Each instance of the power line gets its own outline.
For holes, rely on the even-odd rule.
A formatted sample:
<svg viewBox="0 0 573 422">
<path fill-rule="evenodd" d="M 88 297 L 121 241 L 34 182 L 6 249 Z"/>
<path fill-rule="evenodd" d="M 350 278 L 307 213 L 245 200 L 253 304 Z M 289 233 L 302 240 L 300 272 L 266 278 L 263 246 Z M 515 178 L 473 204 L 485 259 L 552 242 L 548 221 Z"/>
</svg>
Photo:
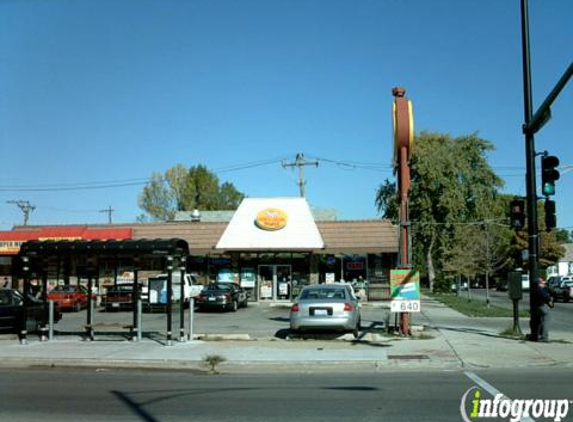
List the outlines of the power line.
<svg viewBox="0 0 573 422">
<path fill-rule="evenodd" d="M 92 190 L 139 186 L 143 186 L 149 183 L 150 177 L 139 178 L 86 182 L 40 184 L 18 185 L 0 185 L 0 192 L 45 192 L 68 191 Z M 363 170 L 387 173 L 393 173 L 393 168 L 389 165 L 385 165 L 379 162 L 368 162 L 345 160 L 339 160 L 323 157 L 310 157 L 317 161 L 336 165 L 339 169 L 344 171 Z M 269 165 L 285 161 L 286 157 L 275 157 L 268 159 L 237 164 L 211 169 L 214 173 L 225 173 L 250 169 Z M 495 170 L 509 171 L 523 168 L 518 166 L 506 166 L 502 167 L 491 167 Z M 563 175 L 573 170 L 573 165 L 563 165 L 559 167 Z M 508 174 L 499 174 L 500 177 L 523 177 L 525 173 L 510 173 Z"/>
</svg>

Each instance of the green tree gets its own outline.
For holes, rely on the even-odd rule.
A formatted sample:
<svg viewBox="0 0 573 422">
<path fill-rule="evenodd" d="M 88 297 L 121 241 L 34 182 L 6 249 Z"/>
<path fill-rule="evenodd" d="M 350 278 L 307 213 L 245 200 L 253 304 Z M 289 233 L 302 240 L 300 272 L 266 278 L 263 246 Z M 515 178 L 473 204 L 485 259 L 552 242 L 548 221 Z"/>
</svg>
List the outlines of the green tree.
<svg viewBox="0 0 573 422">
<path fill-rule="evenodd" d="M 188 169 L 183 164 L 179 164 L 166 171 L 164 175 L 155 171 L 149 181 L 138 198 L 139 207 L 153 220 L 158 221 L 172 220 L 177 211 L 188 211 L 196 209 L 205 211 L 214 210 L 232 210 L 237 208 L 245 195 L 237 190 L 231 182 L 225 182 L 220 186 L 218 177 L 205 166 L 201 165 L 194 166 Z M 139 220 L 146 220 L 146 215 L 139 216 Z"/>
<path fill-rule="evenodd" d="M 397 195 L 395 182 L 390 182 L 387 178 L 379 188 L 376 195 L 375 204 L 378 213 L 382 215 L 382 218 L 389 219 L 396 223 L 399 217 Z"/>
<path fill-rule="evenodd" d="M 445 261 L 455 246 L 456 225 L 460 223 L 474 222 L 492 218 L 491 211 L 496 200 L 498 190 L 502 185 L 501 179 L 496 175 L 488 164 L 486 154 L 495 148 L 490 142 L 480 138 L 476 134 L 454 138 L 446 134 L 422 132 L 415 141 L 410 164 L 411 174 L 410 202 L 409 206 L 413 237 L 414 265 L 426 272 L 432 289 L 436 273 L 443 270 Z M 390 184 L 387 180 L 377 191 L 376 202 L 379 210 L 392 210 Z"/>
<path fill-rule="evenodd" d="M 538 223 L 540 243 L 539 258 L 539 265 L 542 270 L 558 262 L 560 258 L 564 256 L 565 250 L 562 246 L 559 240 L 559 231 L 553 230 L 547 233 L 545 225 L 545 215 L 543 202 L 539 201 L 537 205 Z M 523 251 L 528 249 L 528 237 L 527 220 L 526 227 L 522 230 L 517 232 L 511 243 L 510 253 L 515 258 L 516 266 L 525 267 L 528 262 L 522 262 L 521 256 Z"/>
<path fill-rule="evenodd" d="M 177 208 L 174 202 L 174 195 L 165 176 L 158 172 L 153 172 L 150 180 L 144 188 L 138 199 L 139 206 L 150 216 L 155 220 L 163 221 L 172 219 Z M 143 215 L 137 218 L 142 222 L 145 218 Z"/>
</svg>

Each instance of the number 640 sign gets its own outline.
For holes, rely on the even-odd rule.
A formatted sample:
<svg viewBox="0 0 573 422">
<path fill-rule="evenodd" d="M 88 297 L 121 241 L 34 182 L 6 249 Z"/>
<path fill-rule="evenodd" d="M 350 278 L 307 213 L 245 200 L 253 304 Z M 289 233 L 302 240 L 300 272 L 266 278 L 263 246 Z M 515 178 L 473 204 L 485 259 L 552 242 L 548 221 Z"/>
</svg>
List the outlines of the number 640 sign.
<svg viewBox="0 0 573 422">
<path fill-rule="evenodd" d="M 412 270 L 391 270 L 391 284 L 390 282 L 391 292 L 391 312 L 420 312 L 420 291 L 419 286 L 420 282 L 419 272 Z"/>
</svg>

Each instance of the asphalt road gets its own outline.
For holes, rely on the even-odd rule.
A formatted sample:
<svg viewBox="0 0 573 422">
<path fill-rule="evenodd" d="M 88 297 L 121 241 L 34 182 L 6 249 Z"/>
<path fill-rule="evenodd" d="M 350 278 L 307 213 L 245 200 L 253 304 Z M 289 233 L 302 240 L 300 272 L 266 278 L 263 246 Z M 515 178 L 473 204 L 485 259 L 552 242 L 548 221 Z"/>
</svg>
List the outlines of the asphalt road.
<svg viewBox="0 0 573 422">
<path fill-rule="evenodd" d="M 453 372 L 379 372 L 370 374 L 242 375 L 206 375 L 180 371 L 100 370 L 53 368 L 38 368 L 25 370 L 0 370 L 1 420 L 13 422 L 55 421 L 60 422 L 130 421 L 139 422 L 219 421 L 248 422 L 336 421 L 447 422 L 461 422 L 460 406 L 464 393 L 472 387 L 480 386 L 483 398 L 491 398 L 489 391 L 493 388 L 513 399 L 573 399 L 572 369 L 545 369 L 541 370 L 519 369 L 503 371 Z M 471 410 L 471 402 L 468 398 L 466 408 Z M 505 420 L 487 418 L 492 421 Z"/>
</svg>

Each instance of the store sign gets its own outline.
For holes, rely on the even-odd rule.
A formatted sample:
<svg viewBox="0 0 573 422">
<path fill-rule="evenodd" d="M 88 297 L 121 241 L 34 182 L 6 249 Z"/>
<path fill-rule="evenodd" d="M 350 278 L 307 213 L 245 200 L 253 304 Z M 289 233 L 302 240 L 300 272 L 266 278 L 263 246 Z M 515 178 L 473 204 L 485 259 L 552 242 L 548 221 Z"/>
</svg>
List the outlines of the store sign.
<svg viewBox="0 0 573 422">
<path fill-rule="evenodd" d="M 4 241 L 0 241 L 0 254 L 8 254 L 13 255 L 18 254 L 19 251 L 21 246 L 25 241 L 23 240 L 14 241 L 6 240 L 2 240 Z"/>
<path fill-rule="evenodd" d="M 420 276 L 418 271 L 410 270 L 391 270 L 391 281 L 390 285 L 391 289 L 391 312 L 420 312 Z"/>
<path fill-rule="evenodd" d="M 364 263 L 362 262 L 348 262 L 346 265 L 347 269 L 350 270 L 363 270 L 364 268 Z"/>
<path fill-rule="evenodd" d="M 274 231 L 282 229 L 286 226 L 287 222 L 287 216 L 286 212 L 280 209 L 276 208 L 268 208 L 259 212 L 256 217 L 255 224 L 261 229 L 270 231 Z"/>
</svg>

